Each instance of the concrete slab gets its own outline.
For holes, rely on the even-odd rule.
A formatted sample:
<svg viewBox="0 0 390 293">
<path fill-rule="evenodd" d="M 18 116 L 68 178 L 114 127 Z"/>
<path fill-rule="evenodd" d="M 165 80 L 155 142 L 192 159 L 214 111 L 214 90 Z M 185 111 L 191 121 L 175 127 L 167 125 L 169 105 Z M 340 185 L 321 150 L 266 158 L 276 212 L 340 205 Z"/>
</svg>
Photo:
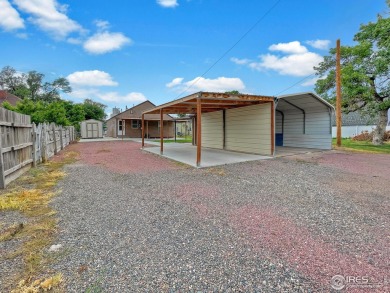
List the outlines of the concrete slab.
<svg viewBox="0 0 390 293">
<path fill-rule="evenodd" d="M 252 154 L 248 154 L 236 152 L 206 148 L 202 148 L 202 157 L 201 164 L 200 168 L 210 167 L 228 164 L 244 162 L 258 160 L 270 159 L 273 157 Z M 196 167 L 196 147 L 191 144 L 183 143 L 170 143 L 164 145 L 164 153 L 162 156 L 176 161 L 184 163 L 191 166 Z M 160 155 L 160 147 L 145 147 L 144 150 L 155 154 Z"/>
<path fill-rule="evenodd" d="M 277 146 L 275 150 L 275 157 L 283 157 L 310 153 L 321 152 L 326 151 L 321 149 L 303 148 L 289 147 L 281 146 Z"/>
</svg>

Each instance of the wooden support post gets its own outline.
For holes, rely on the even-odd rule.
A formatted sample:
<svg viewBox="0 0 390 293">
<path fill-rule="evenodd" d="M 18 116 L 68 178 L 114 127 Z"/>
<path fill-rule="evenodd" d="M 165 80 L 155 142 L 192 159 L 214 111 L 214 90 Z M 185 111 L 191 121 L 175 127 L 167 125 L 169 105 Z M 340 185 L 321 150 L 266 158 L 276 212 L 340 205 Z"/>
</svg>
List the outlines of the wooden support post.
<svg viewBox="0 0 390 293">
<path fill-rule="evenodd" d="M 201 163 L 201 116 L 202 112 L 201 105 L 201 100 L 199 97 L 197 100 L 197 117 L 196 115 L 197 123 L 197 153 L 196 166 L 199 167 L 200 167 Z"/>
<path fill-rule="evenodd" d="M 53 122 L 52 127 L 53 135 L 54 151 L 54 155 L 56 155 L 58 151 L 57 147 L 56 132 L 56 126 Z"/>
<path fill-rule="evenodd" d="M 193 117 L 191 118 L 192 134 L 192 145 L 195 145 L 196 143 L 195 135 L 196 131 L 195 130 L 195 118 Z"/>
<path fill-rule="evenodd" d="M 164 137 L 163 126 L 163 109 L 160 109 L 160 153 L 162 156 L 163 152 L 163 141 Z"/>
<path fill-rule="evenodd" d="M 144 144 L 145 132 L 144 115 L 143 113 L 142 115 L 142 121 L 141 126 L 142 144 L 142 148 L 144 148 Z"/>
<path fill-rule="evenodd" d="M 146 124 L 146 136 L 149 140 L 150 137 L 149 132 L 149 123 L 147 122 L 149 122 L 147 119 Z"/>
<path fill-rule="evenodd" d="M 122 142 L 124 138 L 125 128 L 125 120 L 122 119 L 121 122 L 122 120 Z"/>
<path fill-rule="evenodd" d="M 338 39 L 336 45 L 336 117 L 337 137 L 337 146 L 340 147 L 341 145 L 341 126 L 342 122 L 341 113 L 341 98 L 342 100 L 341 93 L 341 63 L 340 58 L 341 60 L 340 51 L 340 39 Z"/>
<path fill-rule="evenodd" d="M 271 153 L 272 157 L 274 155 L 275 147 L 275 103 L 273 100 L 271 103 Z"/>
<path fill-rule="evenodd" d="M 175 118 L 174 123 L 174 140 L 176 143 L 177 137 L 177 122 Z"/>
</svg>

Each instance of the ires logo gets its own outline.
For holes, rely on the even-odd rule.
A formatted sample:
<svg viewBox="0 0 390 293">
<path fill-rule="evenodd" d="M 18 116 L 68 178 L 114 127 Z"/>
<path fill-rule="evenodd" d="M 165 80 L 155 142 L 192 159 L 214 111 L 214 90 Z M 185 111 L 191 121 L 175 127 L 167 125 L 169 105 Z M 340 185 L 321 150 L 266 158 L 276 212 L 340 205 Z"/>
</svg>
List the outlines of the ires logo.
<svg viewBox="0 0 390 293">
<path fill-rule="evenodd" d="M 345 288 L 377 288 L 385 286 L 387 286 L 387 279 L 385 278 L 383 282 L 372 282 L 368 276 L 348 276 L 336 275 L 331 278 L 331 282 L 330 283 L 332 288 L 336 290 L 341 290 Z"/>
</svg>

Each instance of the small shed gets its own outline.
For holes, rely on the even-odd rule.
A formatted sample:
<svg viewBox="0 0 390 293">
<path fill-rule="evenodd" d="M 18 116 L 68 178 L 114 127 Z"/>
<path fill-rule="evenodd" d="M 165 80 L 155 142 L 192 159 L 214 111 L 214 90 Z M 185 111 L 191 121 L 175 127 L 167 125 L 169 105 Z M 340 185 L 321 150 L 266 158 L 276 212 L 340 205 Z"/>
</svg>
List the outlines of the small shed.
<svg viewBox="0 0 390 293">
<path fill-rule="evenodd" d="M 102 138 L 103 136 L 103 122 L 99 120 L 91 119 L 80 122 L 81 134 L 81 138 L 89 139 L 94 138 Z"/>
</svg>

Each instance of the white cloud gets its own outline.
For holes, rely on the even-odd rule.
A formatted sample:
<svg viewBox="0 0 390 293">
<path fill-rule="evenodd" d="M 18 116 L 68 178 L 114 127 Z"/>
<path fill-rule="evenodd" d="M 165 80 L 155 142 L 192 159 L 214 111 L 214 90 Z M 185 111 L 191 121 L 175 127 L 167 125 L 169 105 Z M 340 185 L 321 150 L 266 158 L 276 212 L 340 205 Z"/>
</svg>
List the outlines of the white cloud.
<svg viewBox="0 0 390 293">
<path fill-rule="evenodd" d="M 179 77 L 172 80 L 172 81 L 166 84 L 166 87 L 170 88 L 180 85 L 184 79 L 185 78 L 181 78 Z"/>
<path fill-rule="evenodd" d="M 28 39 L 29 37 L 30 36 L 26 33 L 17 33 L 16 36 L 17 38 L 24 39 Z"/>
<path fill-rule="evenodd" d="M 273 70 L 282 75 L 299 76 L 304 76 L 312 74 L 315 72 L 314 67 L 318 65 L 324 58 L 320 55 L 310 51 L 298 41 L 294 41 L 287 43 L 280 43 L 269 46 L 269 51 L 278 51 L 282 53 L 278 54 L 263 54 L 259 56 L 260 61 L 252 61 L 249 59 L 245 59 L 231 58 L 231 61 L 240 65 L 245 65 L 252 69 L 260 71 Z"/>
<path fill-rule="evenodd" d="M 6 0 L 0 0 L 0 27 L 7 31 L 15 30 L 24 28 L 24 21 L 20 16 L 16 9 L 12 7 L 12 5 Z"/>
<path fill-rule="evenodd" d="M 102 54 L 121 49 L 124 46 L 132 43 L 131 39 L 127 38 L 126 36 L 121 33 L 99 32 L 87 39 L 83 46 L 86 51 L 93 54 Z"/>
<path fill-rule="evenodd" d="M 89 71 L 78 71 L 68 75 L 67 78 L 71 84 L 71 85 L 75 86 L 116 86 L 119 84 L 113 80 L 111 76 L 111 75 L 103 71 L 96 70 L 93 70 Z"/>
<path fill-rule="evenodd" d="M 219 77 L 215 79 L 209 79 L 201 77 L 198 77 L 194 79 L 186 82 L 181 82 L 184 80 L 181 78 L 176 78 L 171 82 L 166 85 L 167 87 L 176 89 L 178 91 L 182 91 L 184 90 L 188 92 L 200 91 L 223 92 L 233 90 L 241 90 L 245 89 L 245 85 L 240 78 L 235 78 Z M 168 86 L 173 84 L 173 86 Z"/>
<path fill-rule="evenodd" d="M 15 3 L 20 10 L 31 15 L 29 18 L 30 21 L 38 26 L 42 30 L 47 32 L 57 39 L 62 39 L 66 37 L 70 34 L 74 32 L 82 32 L 83 28 L 75 21 L 71 19 L 66 15 L 67 11 L 67 5 L 61 5 L 55 0 L 14 0 Z"/>
<path fill-rule="evenodd" d="M 327 50 L 328 49 L 331 42 L 329 41 L 331 40 L 322 40 L 316 39 L 318 40 L 312 40 L 306 41 L 307 44 L 315 48 L 323 50 Z"/>
<path fill-rule="evenodd" d="M 261 70 L 268 69 L 277 71 L 280 75 L 304 76 L 309 75 L 316 71 L 312 68 L 317 65 L 324 59 L 319 55 L 312 52 L 309 52 L 301 54 L 293 54 L 285 56 L 280 57 L 275 55 L 269 54 L 259 56 L 262 62 L 253 62 L 248 65 L 252 68 L 261 71 Z"/>
<path fill-rule="evenodd" d="M 249 63 L 252 61 L 249 59 L 241 59 L 234 57 L 233 56 L 230 60 L 234 63 L 238 65 L 244 65 Z"/>
<path fill-rule="evenodd" d="M 110 27 L 110 23 L 108 21 L 100 20 L 95 20 L 95 22 L 94 22 L 96 26 L 100 29 L 105 30 L 109 28 Z"/>
<path fill-rule="evenodd" d="M 302 83 L 301 86 L 314 86 L 319 78 L 317 77 L 310 79 Z"/>
<path fill-rule="evenodd" d="M 102 100 L 107 102 L 122 103 L 124 102 L 137 103 L 147 100 L 143 93 L 133 92 L 123 95 L 122 95 L 116 92 L 110 92 L 104 93 L 100 92 L 95 95 Z"/>
<path fill-rule="evenodd" d="M 177 1 L 178 0 L 157 0 L 157 2 L 160 6 L 164 7 L 171 8 L 175 7 L 179 5 Z"/>
<path fill-rule="evenodd" d="M 269 48 L 270 51 L 280 51 L 284 53 L 293 54 L 300 54 L 308 52 L 308 51 L 306 47 L 301 45 L 299 41 L 292 41 L 294 42 L 284 43 L 280 43 L 271 45 Z"/>
</svg>

